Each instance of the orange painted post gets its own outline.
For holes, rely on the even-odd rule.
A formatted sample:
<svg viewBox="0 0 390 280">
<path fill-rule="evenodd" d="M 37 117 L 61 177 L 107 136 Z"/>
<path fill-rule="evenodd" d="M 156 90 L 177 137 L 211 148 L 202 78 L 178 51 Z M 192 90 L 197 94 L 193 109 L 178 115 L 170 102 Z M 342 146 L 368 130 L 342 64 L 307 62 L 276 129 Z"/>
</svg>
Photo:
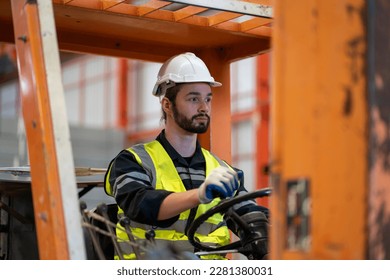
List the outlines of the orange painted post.
<svg viewBox="0 0 390 280">
<path fill-rule="evenodd" d="M 364 0 L 334 0 L 322 1 L 308 0 L 294 1 L 276 0 L 274 7 L 274 20 L 272 67 L 271 120 L 271 176 L 274 189 L 271 201 L 272 222 L 270 251 L 272 259 L 365 259 L 367 251 L 367 229 L 368 135 L 366 60 L 366 8 Z"/>
<path fill-rule="evenodd" d="M 47 25 L 54 26 L 51 21 L 45 21 L 45 29 L 48 33 L 43 34 L 41 21 L 46 16 L 50 16 L 50 12 L 47 8 L 48 1 L 35 1 L 11 0 L 20 82 L 21 100 L 26 131 L 31 170 L 32 190 L 35 220 L 40 259 L 54 259 L 85 258 L 85 252 L 78 254 L 77 250 L 85 249 L 81 234 L 81 221 L 76 216 L 70 217 L 71 211 L 81 214 L 78 209 L 76 183 L 69 139 L 66 114 L 61 123 L 53 120 L 52 105 L 62 100 L 58 93 L 59 88 L 54 86 L 60 79 L 55 80 L 52 76 L 60 75 L 59 56 L 57 61 L 49 61 L 53 56 L 53 48 L 47 53 L 50 38 L 55 33 L 55 29 L 49 29 Z M 64 207 L 63 198 L 68 196 L 76 199 L 67 201 L 66 210 Z M 56 114 L 61 115 L 64 110 L 58 105 Z M 61 135 L 55 134 L 54 130 L 61 130 Z M 50 94 L 49 89 L 55 88 L 55 92 Z M 49 14 L 41 14 L 44 8 Z M 62 184 L 69 188 L 61 189 Z M 58 69 L 53 66 L 58 64 Z M 52 72 L 47 71 L 51 67 Z M 60 152 L 57 147 L 61 147 Z"/>
<path fill-rule="evenodd" d="M 204 147 L 211 149 L 211 151 L 226 161 L 231 162 L 231 119 L 230 98 L 231 94 L 230 89 L 230 62 L 223 58 L 223 52 L 216 50 L 208 50 L 198 54 L 205 62 L 215 80 L 222 83 L 222 87 L 218 87 L 212 88 L 213 93 L 212 110 L 211 122 L 209 130 L 209 134 L 202 135 L 199 139 Z"/>
<path fill-rule="evenodd" d="M 256 110 L 257 119 L 256 126 L 256 155 L 257 153 L 256 162 L 256 185 L 258 189 L 266 188 L 269 187 L 269 178 L 268 174 L 269 164 L 269 108 L 269 74 L 270 54 L 266 53 L 258 56 L 256 59 L 257 65 L 257 74 L 256 101 L 257 99 Z M 268 198 L 260 199 L 259 200 L 262 205 L 268 206 Z"/>
<path fill-rule="evenodd" d="M 118 105 L 117 124 L 118 128 L 125 129 L 127 129 L 128 121 L 128 100 L 127 96 L 128 92 L 128 60 L 123 58 L 118 60 Z"/>
</svg>

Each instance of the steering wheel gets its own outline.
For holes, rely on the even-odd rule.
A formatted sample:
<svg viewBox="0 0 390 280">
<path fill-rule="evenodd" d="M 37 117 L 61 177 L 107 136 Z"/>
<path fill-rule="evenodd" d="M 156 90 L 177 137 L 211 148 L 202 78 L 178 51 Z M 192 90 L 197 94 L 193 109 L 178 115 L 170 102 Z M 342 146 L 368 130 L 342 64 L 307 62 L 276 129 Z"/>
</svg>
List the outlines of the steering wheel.
<svg viewBox="0 0 390 280">
<path fill-rule="evenodd" d="M 190 224 L 187 234 L 189 242 L 196 248 L 200 250 L 210 252 L 215 251 L 230 250 L 239 249 L 242 245 L 240 240 L 223 246 L 217 247 L 212 247 L 201 243 L 195 240 L 194 236 L 196 231 L 202 223 L 206 221 L 210 217 L 217 213 L 224 214 L 228 209 L 234 205 L 247 200 L 268 196 L 272 193 L 270 188 L 267 188 L 256 191 L 232 198 L 223 200 L 217 205 L 211 208 L 206 212 L 201 215 Z"/>
</svg>

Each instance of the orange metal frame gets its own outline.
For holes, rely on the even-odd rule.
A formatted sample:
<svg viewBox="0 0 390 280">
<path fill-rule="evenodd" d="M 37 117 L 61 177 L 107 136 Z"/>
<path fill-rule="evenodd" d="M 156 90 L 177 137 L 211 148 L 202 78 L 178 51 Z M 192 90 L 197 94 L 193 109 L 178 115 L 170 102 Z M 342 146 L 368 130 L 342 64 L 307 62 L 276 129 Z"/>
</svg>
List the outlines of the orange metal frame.
<svg viewBox="0 0 390 280">
<path fill-rule="evenodd" d="M 270 185 L 268 173 L 269 167 L 269 146 L 269 130 L 270 126 L 269 109 L 269 104 L 270 94 L 269 90 L 270 54 L 264 54 L 259 56 L 257 60 L 257 98 L 257 107 L 256 111 L 259 117 L 259 122 L 256 128 L 257 141 L 256 142 L 256 152 L 257 156 L 256 163 L 257 180 L 256 185 L 259 189 L 271 187 Z M 263 198 L 258 201 L 263 205 L 267 207 L 269 206 L 269 198 Z"/>
<path fill-rule="evenodd" d="M 361 0 L 342 1 L 338 0 L 320 1 L 303 0 L 299 1 L 275 1 L 275 22 L 273 38 L 272 75 L 272 92 L 271 115 L 272 123 L 271 168 L 272 184 L 274 191 L 272 200 L 271 259 L 365 259 L 367 250 L 367 197 L 368 175 L 367 153 L 368 149 L 367 84 L 365 73 L 366 56 L 365 1 Z M 294 203 L 305 198 L 305 188 L 308 192 L 308 199 L 298 204 L 304 209 L 298 209 Z M 286 219 L 287 214 L 291 214 L 291 220 Z"/>
<path fill-rule="evenodd" d="M 117 106 L 118 110 L 117 118 L 118 122 L 118 127 L 123 129 L 127 129 L 128 121 L 128 97 L 127 99 L 128 93 L 128 63 L 127 59 L 120 59 L 118 63 L 118 102 Z"/>
<path fill-rule="evenodd" d="M 38 239 L 39 253 L 40 259 L 69 259 L 69 255 L 64 218 L 64 213 L 61 196 L 58 168 L 58 160 L 56 156 L 53 134 L 49 132 L 53 130 L 50 115 L 50 108 L 47 81 L 43 64 L 41 33 L 36 4 L 29 4 L 22 0 L 12 0 L 12 7 L 20 77 L 21 77 L 21 99 L 28 143 L 31 168 L 31 175 L 33 187 L 32 191 L 34 203 L 34 210 Z"/>
</svg>

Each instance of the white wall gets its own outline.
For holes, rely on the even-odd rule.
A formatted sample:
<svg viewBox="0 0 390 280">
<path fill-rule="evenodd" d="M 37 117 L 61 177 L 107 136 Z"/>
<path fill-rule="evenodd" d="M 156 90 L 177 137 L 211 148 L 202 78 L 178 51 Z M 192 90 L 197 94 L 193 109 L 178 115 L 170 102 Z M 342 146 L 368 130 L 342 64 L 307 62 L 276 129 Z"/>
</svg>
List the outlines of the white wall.
<svg viewBox="0 0 390 280">
<path fill-rule="evenodd" d="M 252 190 L 256 189 L 255 182 L 256 175 L 255 164 L 256 157 L 255 153 L 256 145 L 256 136 L 255 131 L 256 119 L 248 119 L 233 125 L 232 132 L 232 152 L 233 164 L 244 171 L 245 175 L 245 185 L 248 190 Z M 231 73 L 232 111 L 233 114 L 240 113 L 253 110 L 256 105 L 256 79 L 257 77 L 256 62 L 255 58 L 248 58 L 231 64 Z"/>
</svg>

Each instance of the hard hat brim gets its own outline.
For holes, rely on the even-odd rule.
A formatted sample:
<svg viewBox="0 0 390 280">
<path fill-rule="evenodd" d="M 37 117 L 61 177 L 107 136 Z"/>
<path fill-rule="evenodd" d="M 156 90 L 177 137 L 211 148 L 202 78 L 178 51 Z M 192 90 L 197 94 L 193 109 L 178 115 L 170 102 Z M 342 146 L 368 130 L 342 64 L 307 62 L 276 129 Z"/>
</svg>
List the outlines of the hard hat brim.
<svg viewBox="0 0 390 280">
<path fill-rule="evenodd" d="M 210 85 L 212 87 L 218 87 L 222 86 L 222 83 L 216 81 L 212 82 L 208 81 L 191 81 L 186 83 L 206 83 Z M 157 97 L 160 96 L 164 95 L 163 93 L 159 93 L 159 87 L 162 85 L 160 84 L 156 84 L 153 89 L 152 94 Z M 173 82 L 173 86 L 177 84 L 181 84 L 184 82 L 178 83 Z"/>
</svg>

